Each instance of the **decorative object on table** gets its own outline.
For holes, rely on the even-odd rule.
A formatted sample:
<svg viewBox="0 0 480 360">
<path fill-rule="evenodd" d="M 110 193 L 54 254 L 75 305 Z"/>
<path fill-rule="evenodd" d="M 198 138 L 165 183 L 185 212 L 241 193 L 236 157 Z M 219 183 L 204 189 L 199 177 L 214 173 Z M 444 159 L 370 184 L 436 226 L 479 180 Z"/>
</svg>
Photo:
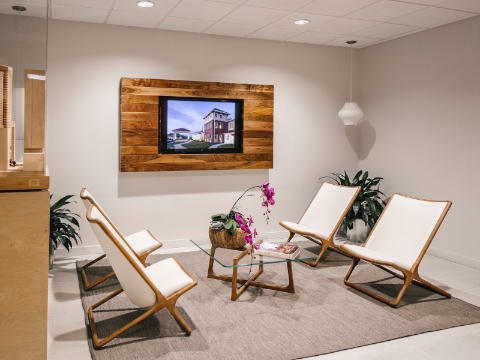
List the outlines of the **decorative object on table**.
<svg viewBox="0 0 480 360">
<path fill-rule="evenodd" d="M 49 267 L 51 270 L 53 266 L 54 252 L 58 247 L 60 242 L 68 251 L 73 247 L 72 242 L 73 239 L 78 246 L 78 239 L 81 243 L 81 238 L 77 231 L 73 226 L 77 227 L 80 231 L 80 226 L 78 221 L 75 217 L 81 217 L 77 214 L 73 213 L 64 207 L 72 202 L 68 201 L 75 195 L 66 195 L 54 204 L 50 206 L 50 237 Z M 50 194 L 50 199 L 53 197 Z"/>
<path fill-rule="evenodd" d="M 80 192 L 80 197 L 87 211 L 93 204 L 101 212 L 112 228 L 116 230 L 125 240 L 129 248 L 135 253 L 142 264 L 146 267 L 146 259 L 148 255 L 163 245 L 153 236 L 149 230 L 142 230 L 127 236 L 124 236 L 118 229 L 92 195 L 86 188 L 82 188 Z M 81 271 L 83 286 L 87 292 L 116 274 L 113 271 L 92 283 L 89 283 L 86 273 L 86 269 L 107 256 L 104 254 L 82 266 Z"/>
<path fill-rule="evenodd" d="M 297 258 L 300 254 L 300 247 L 294 244 L 288 243 L 281 243 L 263 242 L 256 246 L 254 252 L 254 256 L 259 255 L 274 257 L 285 259 L 293 259 Z"/>
<path fill-rule="evenodd" d="M 253 245 L 253 240 L 257 235 L 256 227 L 252 229 L 253 220 L 251 216 L 246 218 L 242 213 L 238 212 L 237 204 L 244 196 L 253 196 L 254 194 L 246 194 L 250 191 L 256 188 L 261 189 L 262 193 L 261 197 L 262 201 L 262 206 L 266 208 L 264 214 L 268 225 L 270 211 L 269 206 L 275 204 L 274 196 L 275 194 L 274 188 L 269 188 L 269 183 L 265 183 L 260 186 L 254 186 L 246 190 L 237 200 L 233 205 L 228 214 L 222 213 L 210 216 L 212 219 L 209 230 L 210 241 L 214 247 L 234 249 L 242 249 L 246 244 Z"/>
<path fill-rule="evenodd" d="M 406 290 L 411 283 L 430 290 L 448 298 L 452 297 L 449 293 L 423 279 L 419 274 L 419 265 L 436 233 L 442 223 L 452 204 L 450 201 L 435 201 L 416 198 L 400 194 L 394 194 L 390 199 L 375 228 L 362 246 L 348 245 L 342 245 L 341 249 L 353 257 L 353 262 L 344 279 L 345 284 L 354 288 L 392 307 L 398 306 Z M 349 281 L 350 276 L 361 259 L 368 262 L 396 277 L 403 280 L 403 285 L 394 300 L 378 295 L 378 289 L 374 292 Z M 397 272 L 391 270 L 396 268 Z"/>
<path fill-rule="evenodd" d="M 321 249 L 316 259 L 312 261 L 307 259 L 301 261 L 313 267 L 319 263 L 322 257 L 328 249 L 344 254 L 337 245 L 334 240 L 336 234 L 342 222 L 355 200 L 361 189 L 360 185 L 355 187 L 338 185 L 324 182 L 298 222 L 283 221 L 278 223 L 289 231 L 289 235 L 286 241 L 290 242 L 294 235 L 298 234 L 315 243 L 321 245 Z"/>
<path fill-rule="evenodd" d="M 347 234 L 348 241 L 363 243 L 382 212 L 386 204 L 380 195 L 386 196 L 379 190 L 379 184 L 383 177 L 368 178 L 368 171 L 364 172 L 360 170 L 351 181 L 346 172 L 343 174 L 333 173 L 334 177 L 329 176 L 325 176 L 321 178 L 329 178 L 335 181 L 338 185 L 349 186 L 360 186 L 361 190 L 340 226 L 339 231 Z"/>
<path fill-rule="evenodd" d="M 352 40 L 347 42 L 350 46 L 350 53 L 351 57 L 350 62 L 350 102 L 346 103 L 343 107 L 339 112 L 338 115 L 343 121 L 346 126 L 352 125 L 356 125 L 364 116 L 364 112 L 360 108 L 357 103 L 352 102 L 352 84 L 353 62 L 353 46 L 357 41 Z"/>
</svg>

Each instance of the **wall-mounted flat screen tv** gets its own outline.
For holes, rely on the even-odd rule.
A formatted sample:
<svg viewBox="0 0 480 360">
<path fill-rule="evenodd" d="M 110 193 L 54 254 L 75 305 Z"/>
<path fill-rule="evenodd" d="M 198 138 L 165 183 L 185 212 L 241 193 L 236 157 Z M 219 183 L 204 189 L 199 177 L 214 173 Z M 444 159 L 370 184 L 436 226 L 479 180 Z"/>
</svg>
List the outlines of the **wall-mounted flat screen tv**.
<svg viewBox="0 0 480 360">
<path fill-rule="evenodd" d="M 243 100 L 239 99 L 185 98 L 181 97 L 159 97 L 159 108 L 160 114 L 159 139 L 159 149 L 162 154 L 179 154 L 183 153 L 194 154 L 217 153 L 242 153 L 243 107 Z"/>
</svg>

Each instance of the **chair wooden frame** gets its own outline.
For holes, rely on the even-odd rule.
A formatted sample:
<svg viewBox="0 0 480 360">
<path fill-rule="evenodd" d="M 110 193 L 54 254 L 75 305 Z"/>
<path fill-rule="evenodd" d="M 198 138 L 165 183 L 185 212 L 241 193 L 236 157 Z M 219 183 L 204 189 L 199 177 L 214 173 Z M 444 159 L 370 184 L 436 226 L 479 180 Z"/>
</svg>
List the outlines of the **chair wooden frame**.
<svg viewBox="0 0 480 360">
<path fill-rule="evenodd" d="M 102 255 L 91 261 L 80 268 L 84 288 L 87 292 L 116 274 L 113 272 L 110 273 L 98 280 L 92 283 L 89 283 L 86 274 L 85 270 L 92 265 L 106 257 L 103 253 Z M 134 251 L 128 243 L 128 239 L 126 242 L 127 245 L 137 257 L 140 262 L 146 267 L 146 258 L 153 252 L 163 246 L 161 242 L 157 240 L 149 230 L 146 230 L 154 240 L 155 239 L 159 244 L 157 246 L 139 255 Z M 91 204 L 95 205 L 109 223 L 119 234 L 121 233 L 93 197 L 84 195 L 84 191 L 87 189 L 83 187 L 80 193 L 80 198 L 88 200 Z"/>
<path fill-rule="evenodd" d="M 94 318 L 93 311 L 95 309 L 123 292 L 122 288 L 115 291 L 101 300 L 89 307 L 88 312 L 88 316 L 92 334 L 92 340 L 94 348 L 98 349 L 148 317 L 166 307 L 182 329 L 189 335 L 191 334 L 191 329 L 176 308 L 176 303 L 179 297 L 197 285 L 198 283 L 174 257 L 174 259 L 187 276 L 191 278 L 193 282 L 185 287 L 166 298 L 157 288 L 152 282 L 144 273 L 119 242 L 115 238 L 115 237 L 102 222 L 91 217 L 91 211 L 95 205 L 91 204 L 87 212 L 87 220 L 98 224 L 129 262 L 135 269 L 152 290 L 155 294 L 156 298 L 155 304 L 146 312 L 114 332 L 101 340 L 99 339 Z M 127 245 L 124 237 L 118 233 Z M 101 210 L 97 207 L 99 211 Z"/>
<path fill-rule="evenodd" d="M 356 254 L 351 253 L 348 249 L 341 245 L 342 250 L 353 258 L 353 262 L 344 279 L 345 284 L 386 304 L 392 307 L 397 307 L 404 295 L 409 285 L 413 284 L 432 291 L 448 298 L 451 298 L 451 294 L 423 279 L 419 274 L 419 265 L 451 206 L 452 201 L 445 201 L 429 200 L 405 195 L 398 193 L 393 194 L 416 200 L 432 202 L 446 202 L 447 204 L 420 253 L 416 260 L 410 269 L 405 269 L 397 265 L 390 262 L 376 260 L 366 257 L 359 258 Z M 353 283 L 348 281 L 353 271 L 361 259 L 379 268 L 404 281 L 404 283 L 397 296 L 393 301 L 372 292 Z M 379 218 L 376 222 L 365 242 L 362 247 L 366 245 L 383 215 L 387 210 L 392 200 L 393 195 Z M 386 266 L 391 267 L 401 272 L 402 275 L 395 272 L 385 267 Z"/>
<path fill-rule="evenodd" d="M 308 260 L 300 260 L 310 266 L 315 267 L 317 266 L 324 254 L 328 249 L 343 255 L 351 258 L 351 256 L 334 243 L 334 239 L 337 232 L 343 220 L 352 206 L 361 190 L 360 185 L 356 190 L 355 195 L 349 203 L 345 210 L 342 214 L 332 232 L 328 238 L 324 238 L 317 236 L 306 234 L 296 233 L 289 230 L 289 236 L 286 241 L 290 242 L 294 235 L 298 234 L 307 239 L 321 246 L 321 250 L 316 260 L 312 261 Z M 310 206 L 313 202 L 316 197 L 314 197 L 302 215 L 299 221 L 300 222 L 303 217 L 308 210 Z M 323 182 L 336 186 L 342 186 L 328 182 Z M 321 187 L 317 193 L 321 191 Z"/>
</svg>

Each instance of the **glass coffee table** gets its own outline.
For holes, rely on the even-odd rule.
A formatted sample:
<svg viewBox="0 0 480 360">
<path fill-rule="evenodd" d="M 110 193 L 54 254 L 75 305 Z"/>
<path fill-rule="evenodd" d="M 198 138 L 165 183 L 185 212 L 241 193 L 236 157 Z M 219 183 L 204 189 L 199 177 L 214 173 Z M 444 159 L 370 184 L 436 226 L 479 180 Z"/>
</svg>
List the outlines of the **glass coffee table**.
<svg viewBox="0 0 480 360">
<path fill-rule="evenodd" d="M 231 296 L 231 300 L 234 301 L 250 286 L 252 286 L 269 289 L 291 293 L 295 293 L 292 266 L 292 262 L 296 262 L 304 260 L 315 260 L 318 256 L 302 248 L 299 256 L 294 259 L 285 259 L 258 255 L 250 256 L 250 246 L 238 250 L 230 249 L 222 249 L 223 256 L 216 255 L 217 248 L 212 245 L 208 237 L 200 237 L 189 240 L 195 245 L 204 253 L 209 256 L 209 261 L 207 277 L 219 280 L 227 281 L 232 283 Z M 281 263 L 286 263 L 288 274 L 288 285 L 279 285 L 262 282 L 255 280 L 263 273 L 263 266 L 273 264 L 278 264 Z M 258 266 L 258 270 L 247 279 L 238 277 L 238 268 Z M 232 269 L 232 276 L 223 275 L 219 275 L 214 272 L 213 268 L 214 262 L 225 268 Z M 262 241 L 281 242 L 279 238 L 273 237 L 268 235 L 264 236 L 259 235 L 254 243 L 259 245 Z M 238 290 L 236 284 L 242 284 Z"/>
</svg>

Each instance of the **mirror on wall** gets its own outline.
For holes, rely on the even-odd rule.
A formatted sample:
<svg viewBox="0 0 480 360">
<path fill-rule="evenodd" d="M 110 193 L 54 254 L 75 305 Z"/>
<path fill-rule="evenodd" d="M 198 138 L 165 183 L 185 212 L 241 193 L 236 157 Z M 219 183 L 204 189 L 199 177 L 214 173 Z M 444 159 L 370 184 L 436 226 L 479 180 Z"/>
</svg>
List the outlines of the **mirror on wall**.
<svg viewBox="0 0 480 360">
<path fill-rule="evenodd" d="M 2 103 L 0 107 L 2 114 L 0 120 L 0 137 L 4 133 L 3 142 L 8 141 L 8 167 L 12 167 L 12 159 L 18 164 L 24 164 L 24 153 L 31 158 L 35 158 L 37 169 L 44 166 L 43 162 L 44 154 L 41 162 L 37 161 L 45 151 L 45 126 L 45 76 L 47 56 L 47 28 L 48 0 L 12 1 L 0 1 L 0 79 L 2 79 Z M 7 85 L 10 80 L 11 85 Z"/>
</svg>

